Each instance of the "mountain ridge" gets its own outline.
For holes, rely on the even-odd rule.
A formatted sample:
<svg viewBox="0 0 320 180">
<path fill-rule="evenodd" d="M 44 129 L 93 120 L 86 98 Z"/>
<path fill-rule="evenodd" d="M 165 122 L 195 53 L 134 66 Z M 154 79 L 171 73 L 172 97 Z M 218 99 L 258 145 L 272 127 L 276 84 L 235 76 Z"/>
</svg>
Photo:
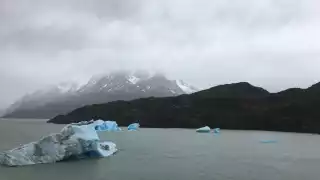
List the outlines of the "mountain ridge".
<svg viewBox="0 0 320 180">
<path fill-rule="evenodd" d="M 70 112 L 65 115 L 60 115 L 47 121 L 50 123 L 64 124 L 94 119 L 100 119 L 113 120 L 117 121 L 119 125 L 125 126 L 133 122 L 138 121 L 142 127 L 171 128 L 196 128 L 207 125 L 211 127 L 219 127 L 223 129 L 260 130 L 295 132 L 320 133 L 320 112 L 318 108 L 320 105 L 320 88 L 314 88 L 314 86 L 304 89 L 290 89 L 271 94 L 262 88 L 253 86 L 248 83 L 234 83 L 224 85 L 216 86 L 209 89 L 186 95 L 181 95 L 173 97 L 145 98 L 128 101 L 116 101 L 108 103 L 85 106 Z"/>
</svg>

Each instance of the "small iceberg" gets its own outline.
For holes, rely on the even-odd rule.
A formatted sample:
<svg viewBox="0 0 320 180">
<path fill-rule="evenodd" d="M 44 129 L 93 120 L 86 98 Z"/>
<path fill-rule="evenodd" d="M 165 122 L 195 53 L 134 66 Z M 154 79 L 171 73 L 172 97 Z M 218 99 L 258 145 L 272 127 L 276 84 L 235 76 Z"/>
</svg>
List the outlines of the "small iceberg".
<svg viewBox="0 0 320 180">
<path fill-rule="evenodd" d="M 114 121 L 109 121 L 97 120 L 95 124 L 95 130 L 98 131 L 121 131 L 121 128 L 119 128 L 117 123 Z"/>
<path fill-rule="evenodd" d="M 211 129 L 210 128 L 209 126 L 205 126 L 205 127 L 200 128 L 196 130 L 196 132 L 201 133 L 209 133 Z"/>
<path fill-rule="evenodd" d="M 134 123 L 132 124 L 131 124 L 128 126 L 128 130 L 131 131 L 135 131 L 139 129 L 140 125 L 139 123 Z"/>
<path fill-rule="evenodd" d="M 213 133 L 216 134 L 220 134 L 220 128 L 215 128 L 214 130 L 213 128 Z"/>
<path fill-rule="evenodd" d="M 49 135 L 42 138 L 38 141 L 29 143 L 18 147 L 11 150 L 0 153 L 0 164 L 8 166 L 21 166 L 38 164 L 49 163 L 53 163 L 66 160 L 73 159 L 94 158 L 98 158 L 107 157 L 112 155 L 117 152 L 116 144 L 112 142 L 106 141 L 101 141 L 95 129 L 96 124 L 101 124 L 101 121 L 96 121 L 94 122 L 85 122 L 69 124 L 62 129 L 60 133 L 54 134 Z"/>
</svg>

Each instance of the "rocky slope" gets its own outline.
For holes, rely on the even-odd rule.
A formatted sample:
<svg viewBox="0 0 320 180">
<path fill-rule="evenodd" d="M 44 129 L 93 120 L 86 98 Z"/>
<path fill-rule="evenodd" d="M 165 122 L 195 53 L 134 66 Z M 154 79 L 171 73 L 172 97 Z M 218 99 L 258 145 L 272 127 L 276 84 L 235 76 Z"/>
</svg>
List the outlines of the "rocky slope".
<svg viewBox="0 0 320 180">
<path fill-rule="evenodd" d="M 207 125 L 211 127 L 218 127 L 226 129 L 261 130 L 280 131 L 297 132 L 320 133 L 320 83 L 316 84 L 306 89 L 290 89 L 277 93 L 270 93 L 261 88 L 253 86 L 248 83 L 237 83 L 214 87 L 209 89 L 188 95 L 181 95 L 176 97 L 154 98 L 147 98 L 130 101 L 119 101 L 96 105 L 87 106 L 80 108 L 65 115 L 58 116 L 50 120 L 51 123 L 67 123 L 100 118 L 108 120 L 116 120 L 119 125 L 127 125 L 133 122 L 139 122 L 142 127 L 175 128 L 196 128 Z"/>
<path fill-rule="evenodd" d="M 81 86 L 74 84 L 70 84 L 66 83 L 30 94 L 15 103 L 8 109 L 6 115 L 3 117 L 18 118 L 51 118 L 59 114 L 67 113 L 72 110 L 86 105 L 104 103 L 119 100 L 131 100 L 146 97 L 162 97 L 175 96 L 187 93 L 191 93 L 197 91 L 197 89 L 179 80 L 169 80 L 164 75 L 160 74 L 151 75 L 145 72 L 140 71 L 135 73 L 123 72 L 117 72 L 91 78 L 87 84 Z"/>
</svg>

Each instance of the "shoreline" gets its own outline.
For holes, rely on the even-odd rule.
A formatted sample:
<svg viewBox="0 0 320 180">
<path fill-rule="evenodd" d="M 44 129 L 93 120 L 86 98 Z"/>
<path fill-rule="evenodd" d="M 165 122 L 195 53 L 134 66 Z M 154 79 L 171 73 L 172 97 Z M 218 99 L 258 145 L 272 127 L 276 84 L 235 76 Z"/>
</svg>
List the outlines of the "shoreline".
<svg viewBox="0 0 320 180">
<path fill-rule="evenodd" d="M 11 121 L 18 122 L 41 122 L 46 124 L 59 125 L 67 125 L 70 123 L 56 123 L 48 122 L 49 119 L 38 119 L 20 118 L 0 118 L 0 122 L 2 121 L 13 122 Z M 315 135 L 320 135 L 320 134 L 316 133 L 308 132 L 304 132 L 286 131 L 266 130 L 260 129 L 234 129 L 224 128 L 226 129 L 221 128 L 222 134 L 224 130 L 233 131 L 240 131 L 238 132 L 244 131 L 244 132 L 248 131 L 252 132 L 256 131 L 263 132 L 268 132 L 285 133 L 306 134 Z M 139 128 L 158 129 L 170 129 L 191 130 L 195 130 L 200 127 L 189 128 L 179 127 L 150 127 L 142 126 Z M 125 129 L 128 127 L 126 126 L 122 126 L 120 125 L 121 128 Z M 215 127 L 210 127 L 213 128 L 217 128 Z"/>
</svg>

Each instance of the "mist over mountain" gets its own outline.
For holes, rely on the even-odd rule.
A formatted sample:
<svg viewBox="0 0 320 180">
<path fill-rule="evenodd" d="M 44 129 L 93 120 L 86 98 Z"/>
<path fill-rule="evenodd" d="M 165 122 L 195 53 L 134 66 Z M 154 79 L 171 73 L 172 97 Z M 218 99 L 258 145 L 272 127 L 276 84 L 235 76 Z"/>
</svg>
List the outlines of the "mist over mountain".
<svg viewBox="0 0 320 180">
<path fill-rule="evenodd" d="M 86 84 L 82 85 L 74 83 L 62 83 L 27 95 L 17 101 L 8 108 L 4 117 L 17 118 L 51 118 L 59 114 L 67 113 L 72 110 L 86 105 L 104 103 L 119 100 L 131 100 L 144 97 L 162 97 L 175 96 L 183 94 L 196 92 L 197 88 L 189 85 L 181 80 L 169 80 L 161 73 L 151 74 L 145 71 L 128 72 L 126 71 L 118 71 L 111 73 L 92 77 Z"/>
<path fill-rule="evenodd" d="M 5 110 L 1 109 L 0 110 L 0 117 L 5 114 Z"/>
</svg>

